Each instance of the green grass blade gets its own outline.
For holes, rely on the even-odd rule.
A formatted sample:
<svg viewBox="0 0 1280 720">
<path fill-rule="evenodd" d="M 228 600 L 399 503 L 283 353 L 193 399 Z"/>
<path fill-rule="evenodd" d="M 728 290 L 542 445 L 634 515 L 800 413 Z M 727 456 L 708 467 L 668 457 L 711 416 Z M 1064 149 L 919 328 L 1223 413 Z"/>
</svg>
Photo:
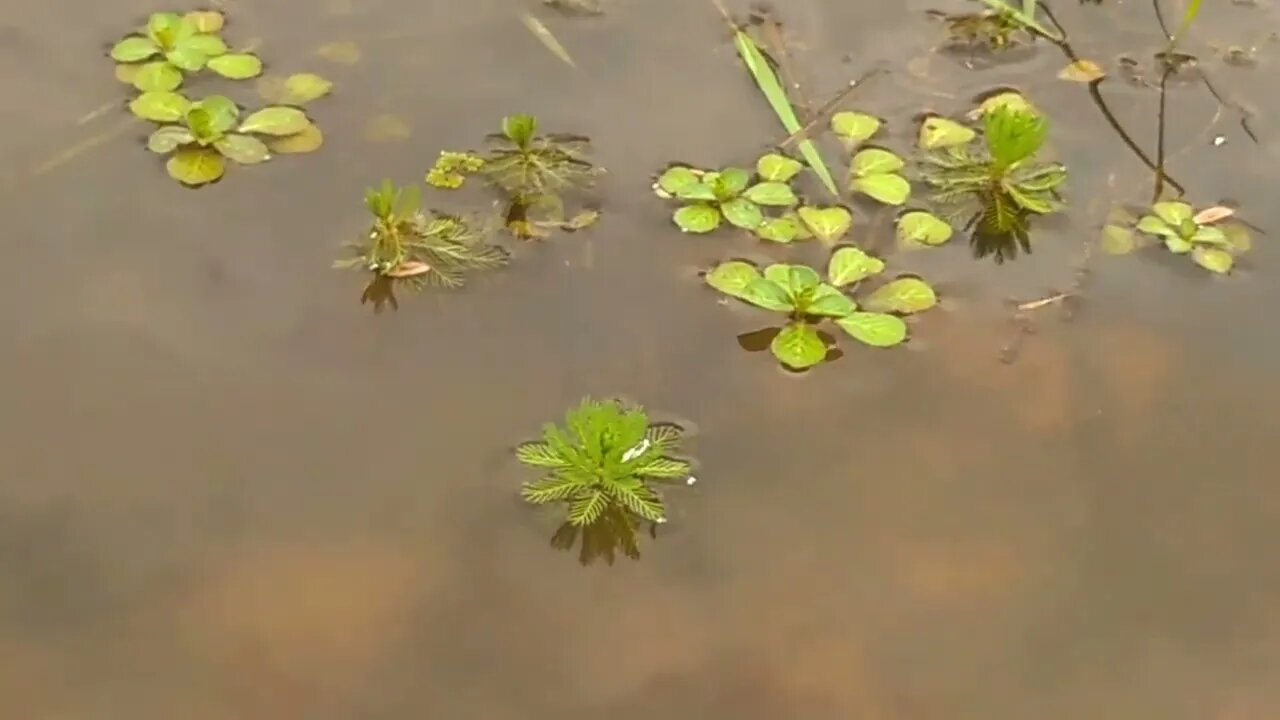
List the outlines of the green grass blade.
<svg viewBox="0 0 1280 720">
<path fill-rule="evenodd" d="M 1174 44 L 1181 42 L 1190 28 L 1197 18 L 1202 8 L 1203 0 L 1191 0 L 1185 11 L 1179 28 L 1173 39 Z"/>
<path fill-rule="evenodd" d="M 755 42 L 745 33 L 740 30 L 735 30 L 735 42 L 739 53 L 759 88 L 775 112 L 787 132 L 793 134 L 801 132 L 802 126 L 776 74 Z M 797 143 L 803 157 L 834 197 L 838 197 L 839 193 L 834 179 L 813 142 L 806 138 Z"/>
</svg>

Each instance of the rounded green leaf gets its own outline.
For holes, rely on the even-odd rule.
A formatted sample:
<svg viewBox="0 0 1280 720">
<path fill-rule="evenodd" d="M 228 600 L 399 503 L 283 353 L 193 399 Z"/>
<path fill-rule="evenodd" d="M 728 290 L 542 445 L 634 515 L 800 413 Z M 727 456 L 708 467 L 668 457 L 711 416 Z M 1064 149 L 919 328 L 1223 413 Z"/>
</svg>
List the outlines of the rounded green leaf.
<svg viewBox="0 0 1280 720">
<path fill-rule="evenodd" d="M 675 197 L 681 200 L 692 201 L 718 202 L 715 192 L 707 182 L 703 181 L 682 188 L 679 192 L 675 193 Z"/>
<path fill-rule="evenodd" d="M 1202 267 L 1215 273 L 1226 274 L 1232 269 L 1234 262 L 1233 255 L 1223 250 L 1214 248 L 1196 247 L 1192 253 L 1193 260 Z"/>
<path fill-rule="evenodd" d="M 194 72 L 204 68 L 209 59 L 207 55 L 201 52 L 194 47 L 183 45 L 179 45 L 165 54 L 166 60 L 173 65 L 185 71 Z"/>
<path fill-rule="evenodd" d="M 739 297 L 745 301 L 764 309 L 779 312 L 790 312 L 795 309 L 790 295 L 785 288 L 776 282 L 765 277 L 760 277 L 750 283 Z"/>
<path fill-rule="evenodd" d="M 860 112 L 844 111 L 833 115 L 831 121 L 831 127 L 834 133 L 847 142 L 853 144 L 859 143 L 871 138 L 878 132 L 882 124 L 881 119 Z"/>
<path fill-rule="evenodd" d="M 762 156 L 757 163 L 757 173 L 763 181 L 768 182 L 786 183 L 796 176 L 804 166 L 799 161 L 776 153 L 772 153 Z"/>
<path fill-rule="evenodd" d="M 763 213 L 760 207 L 749 200 L 740 197 L 722 204 L 720 209 L 726 220 L 737 227 L 749 230 L 754 230 L 760 226 L 764 219 Z"/>
<path fill-rule="evenodd" d="M 930 116 L 924 120 L 920 128 L 919 137 L 919 145 L 922 149 L 931 150 L 957 146 L 967 144 L 976 138 L 976 130 L 953 120 L 937 116 Z"/>
<path fill-rule="evenodd" d="M 225 43 L 219 36 L 211 34 L 196 34 L 181 41 L 178 46 L 179 49 L 185 48 L 202 54 L 209 58 L 217 57 L 226 53 L 228 49 Z"/>
<path fill-rule="evenodd" d="M 805 206 L 798 209 L 798 216 L 812 234 L 825 243 L 832 244 L 844 236 L 849 230 L 853 220 L 852 215 L 848 210 L 842 207 L 834 207 L 822 208 Z"/>
<path fill-rule="evenodd" d="M 1178 234 L 1176 230 L 1168 225 L 1164 220 L 1154 215 L 1142 216 L 1137 225 L 1137 229 L 1142 232 L 1153 235 L 1168 237 L 1176 237 Z"/>
<path fill-rule="evenodd" d="M 127 63 L 138 62 L 152 57 L 159 53 L 160 49 L 156 43 L 148 38 L 134 35 L 124 38 L 115 45 L 110 52 L 110 57 L 118 62 Z"/>
<path fill-rule="evenodd" d="M 766 218 L 755 231 L 756 235 L 763 240 L 780 243 L 790 243 L 798 239 L 800 228 L 800 222 L 796 217 L 790 216 L 775 218 Z"/>
<path fill-rule="evenodd" d="M 901 318 L 888 314 L 869 312 L 855 312 L 836 320 L 836 324 L 852 337 L 869 346 L 884 348 L 895 346 L 905 341 L 907 337 L 907 325 Z"/>
<path fill-rule="evenodd" d="M 909 199 L 911 192 L 910 182 L 900 175 L 890 173 L 888 174 L 876 174 L 860 177 L 854 180 L 853 188 L 884 204 L 896 206 L 902 205 Z"/>
<path fill-rule="evenodd" d="M 276 154 L 296 154 L 313 152 L 323 145 L 323 134 L 315 125 L 311 125 L 299 133 L 285 137 L 269 138 L 267 142 L 270 150 Z"/>
<path fill-rule="evenodd" d="M 174 92 L 157 91 L 143 93 L 130 102 L 129 108 L 133 114 L 145 120 L 164 123 L 176 122 L 184 117 L 191 104 L 186 98 Z"/>
<path fill-rule="evenodd" d="M 808 303 L 801 309 L 805 314 L 810 315 L 837 318 L 845 317 L 857 309 L 856 303 L 850 298 L 831 285 L 823 283 L 818 285 Z"/>
<path fill-rule="evenodd" d="M 283 106 L 274 106 L 259 110 L 246 117 L 239 128 L 239 132 L 250 132 L 276 136 L 284 136 L 299 133 L 311 124 L 304 112 L 296 108 Z"/>
<path fill-rule="evenodd" d="M 279 102 L 283 104 L 300 105 L 322 97 L 330 93 L 333 86 L 332 82 L 318 75 L 310 73 L 300 73 L 289 76 L 284 82 L 284 97 Z"/>
<path fill-rule="evenodd" d="M 1133 230 L 1127 227 L 1108 223 L 1103 229 L 1101 237 L 1101 245 L 1104 251 L 1112 255 L 1124 255 L 1133 251 L 1136 247 L 1136 242 Z"/>
<path fill-rule="evenodd" d="M 976 119 L 987 113 L 1002 108 L 1015 112 L 1021 112 L 1033 115 L 1039 115 L 1038 109 L 1034 107 L 1026 97 L 1017 91 L 1007 91 L 990 97 L 983 101 L 978 109 L 969 116 Z"/>
<path fill-rule="evenodd" d="M 1177 228 L 1185 221 L 1193 218 L 1194 213 L 1191 205 L 1183 202 L 1172 201 L 1156 203 L 1152 209 L 1155 215 L 1161 219 L 1172 228 Z"/>
<path fill-rule="evenodd" d="M 897 234 L 900 240 L 934 246 L 946 243 L 953 236 L 953 230 L 949 224 L 932 214 L 924 211 L 913 211 L 904 214 L 897 222 Z"/>
<path fill-rule="evenodd" d="M 1167 249 L 1176 254 L 1185 254 L 1191 252 L 1193 248 L 1193 244 L 1188 240 L 1179 236 L 1165 236 L 1165 244 Z"/>
<path fill-rule="evenodd" d="M 831 283 L 837 287 L 845 287 L 871 276 L 879 274 L 885 270 L 885 264 L 882 260 L 869 255 L 859 248 L 853 247 L 842 247 L 831 256 L 828 266 L 828 276 Z"/>
<path fill-rule="evenodd" d="M 770 344 L 770 350 L 777 359 L 785 365 L 796 370 L 806 369 L 822 362 L 826 357 L 827 349 L 816 329 L 806 323 L 792 323 L 783 328 Z"/>
<path fill-rule="evenodd" d="M 252 136 L 237 134 L 230 134 L 221 138 L 214 143 L 214 147 L 225 157 L 241 165 L 248 165 L 257 164 L 269 160 L 271 156 L 268 147 L 260 140 Z"/>
<path fill-rule="evenodd" d="M 218 11 L 207 10 L 205 11 L 194 11 L 187 13 L 183 18 L 183 22 L 190 24 L 198 33 L 215 33 L 221 30 L 225 24 L 225 17 Z"/>
<path fill-rule="evenodd" d="M 657 181 L 656 190 L 660 196 L 673 197 L 680 197 L 686 192 L 701 184 L 701 174 L 688 167 L 682 166 L 674 166 L 669 168 L 660 175 Z M 714 194 L 707 188 L 706 197 L 684 199 L 714 199 Z"/>
<path fill-rule="evenodd" d="M 716 207 L 705 204 L 694 204 L 679 208 L 673 215 L 674 222 L 683 232 L 700 234 L 712 232 L 719 227 L 721 220 L 721 213 Z"/>
<path fill-rule="evenodd" d="M 1222 228 L 1228 242 L 1236 252 L 1246 252 L 1250 250 L 1252 246 L 1251 236 L 1248 228 L 1241 224 L 1237 223 L 1230 223 L 1222 226 Z"/>
<path fill-rule="evenodd" d="M 217 152 L 209 148 L 193 148 L 181 148 L 171 156 L 165 165 L 170 176 L 182 183 L 191 186 L 195 186 L 212 182 L 222 177 L 225 167 L 223 157 Z"/>
<path fill-rule="evenodd" d="M 798 199 L 790 186 L 782 182 L 762 182 L 746 190 L 743 197 L 759 205 L 779 207 L 789 207 L 798 203 Z"/>
<path fill-rule="evenodd" d="M 142 92 L 163 91 L 174 91 L 182 84 L 183 76 L 181 71 L 166 61 L 161 60 L 147 63 L 141 66 L 133 77 L 132 84 Z"/>
<path fill-rule="evenodd" d="M 1230 246 L 1225 233 L 1221 228 L 1214 226 L 1201 226 L 1196 230 L 1195 234 L 1191 237 L 1191 241 L 1196 244 L 1200 244 Z"/>
<path fill-rule="evenodd" d="M 208 113 L 212 132 L 218 135 L 228 132 L 234 128 L 240 112 L 239 106 L 235 102 L 224 96 L 218 95 L 211 95 L 192 105 L 193 109 L 198 108 L 202 109 Z"/>
<path fill-rule="evenodd" d="M 238 80 L 251 78 L 260 75 L 262 71 L 262 65 L 261 60 L 252 54 L 242 53 L 231 53 L 222 55 L 208 60 L 207 66 L 211 70 L 221 76 L 229 79 Z"/>
<path fill-rule="evenodd" d="M 171 48 L 186 32 L 183 28 L 182 17 L 173 12 L 157 12 L 149 16 L 147 26 L 147 35 L 163 48 Z M 192 33 L 195 28 L 190 25 Z"/>
<path fill-rule="evenodd" d="M 933 289 L 921 279 L 910 277 L 904 277 L 893 281 L 877 289 L 863 303 L 868 310 L 879 312 L 893 312 L 905 314 L 915 313 L 930 309 L 937 303 L 937 297 Z"/>
<path fill-rule="evenodd" d="M 721 170 L 710 182 L 713 190 L 717 198 L 724 201 L 737 197 L 745 190 L 750 181 L 750 172 L 740 168 L 731 167 Z"/>
<path fill-rule="evenodd" d="M 176 150 L 179 146 L 193 142 L 195 138 L 187 128 L 175 124 L 158 128 L 148 138 L 147 146 L 150 151 L 161 154 L 167 154 Z"/>
<path fill-rule="evenodd" d="M 903 168 L 905 164 L 903 159 L 890 151 L 879 148 L 867 148 L 857 153 L 854 157 L 852 163 L 852 170 L 855 175 L 861 177 L 880 174 L 893 173 Z"/>
<path fill-rule="evenodd" d="M 821 277 L 814 269 L 805 265 L 791 264 L 776 264 L 766 268 L 765 277 L 780 285 L 789 292 L 792 298 L 796 298 L 817 287 L 821 284 Z"/>
<path fill-rule="evenodd" d="M 738 298 L 743 298 L 747 289 L 753 282 L 762 277 L 760 272 L 755 266 L 743 261 L 728 261 L 719 265 L 705 276 L 705 281 L 713 288 L 727 295 Z"/>
</svg>

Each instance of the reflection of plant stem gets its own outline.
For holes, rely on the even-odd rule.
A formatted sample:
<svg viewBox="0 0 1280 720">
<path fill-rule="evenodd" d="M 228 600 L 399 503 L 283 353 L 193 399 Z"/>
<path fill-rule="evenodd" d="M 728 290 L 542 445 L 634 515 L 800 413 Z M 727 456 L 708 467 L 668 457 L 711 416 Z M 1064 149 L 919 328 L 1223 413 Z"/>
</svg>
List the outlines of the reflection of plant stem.
<svg viewBox="0 0 1280 720">
<path fill-rule="evenodd" d="M 1104 100 L 1099 89 L 1100 84 L 1104 78 L 1099 78 L 1087 84 L 1089 95 L 1108 123 L 1132 152 L 1151 170 L 1157 174 L 1159 183 L 1166 182 L 1181 194 L 1185 194 L 1185 188 L 1165 172 L 1162 166 L 1152 161 L 1146 153 L 1126 131 Z M 1061 34 L 1062 40 L 1043 34 L 1040 35 L 1059 48 L 1073 64 L 1082 60 L 1070 45 L 1066 31 L 1049 8 L 1045 5 L 1042 9 Z M 1162 133 L 1164 121 L 1162 112 L 1161 117 L 1161 129 Z"/>
<path fill-rule="evenodd" d="M 1166 140 L 1166 134 L 1167 82 L 1173 67 L 1167 67 L 1162 74 L 1159 89 L 1159 106 L 1157 136 L 1157 169 L 1152 203 L 1158 202 L 1162 195 L 1165 176 Z"/>
</svg>

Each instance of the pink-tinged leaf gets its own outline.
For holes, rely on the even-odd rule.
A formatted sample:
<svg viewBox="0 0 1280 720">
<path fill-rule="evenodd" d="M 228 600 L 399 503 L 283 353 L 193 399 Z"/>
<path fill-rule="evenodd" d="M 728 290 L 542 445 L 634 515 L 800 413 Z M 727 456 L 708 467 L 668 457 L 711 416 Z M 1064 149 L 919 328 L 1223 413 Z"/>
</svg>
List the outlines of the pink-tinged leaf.
<svg viewBox="0 0 1280 720">
<path fill-rule="evenodd" d="M 1205 225 L 1212 224 L 1233 216 L 1236 211 L 1232 208 L 1221 206 L 1214 206 L 1203 210 L 1194 216 L 1193 221 L 1198 225 Z"/>
<path fill-rule="evenodd" d="M 397 279 L 409 278 L 427 273 L 431 271 L 431 267 L 426 263 L 418 261 L 408 261 L 400 264 L 394 269 L 385 273 L 386 276 Z"/>
</svg>

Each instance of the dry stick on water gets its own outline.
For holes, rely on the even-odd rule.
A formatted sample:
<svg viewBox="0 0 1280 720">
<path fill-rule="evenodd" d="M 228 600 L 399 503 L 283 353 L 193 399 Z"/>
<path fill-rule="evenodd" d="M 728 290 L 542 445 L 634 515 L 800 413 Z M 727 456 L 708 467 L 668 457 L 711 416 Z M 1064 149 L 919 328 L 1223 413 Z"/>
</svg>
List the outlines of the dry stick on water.
<svg viewBox="0 0 1280 720">
<path fill-rule="evenodd" d="M 572 67 L 578 67 L 565 48 L 542 22 L 529 13 L 522 13 L 522 20 L 527 28 L 544 46 L 558 58 Z"/>
<path fill-rule="evenodd" d="M 788 133 L 795 133 L 801 131 L 801 124 L 775 72 L 755 42 L 740 28 L 735 24 L 721 0 L 712 0 L 734 33 L 735 44 L 740 55 L 762 93 L 773 109 Z M 799 142 L 799 150 L 807 163 L 819 177 L 832 196 L 838 198 L 839 193 L 834 179 L 813 142 L 806 139 Z"/>
</svg>

